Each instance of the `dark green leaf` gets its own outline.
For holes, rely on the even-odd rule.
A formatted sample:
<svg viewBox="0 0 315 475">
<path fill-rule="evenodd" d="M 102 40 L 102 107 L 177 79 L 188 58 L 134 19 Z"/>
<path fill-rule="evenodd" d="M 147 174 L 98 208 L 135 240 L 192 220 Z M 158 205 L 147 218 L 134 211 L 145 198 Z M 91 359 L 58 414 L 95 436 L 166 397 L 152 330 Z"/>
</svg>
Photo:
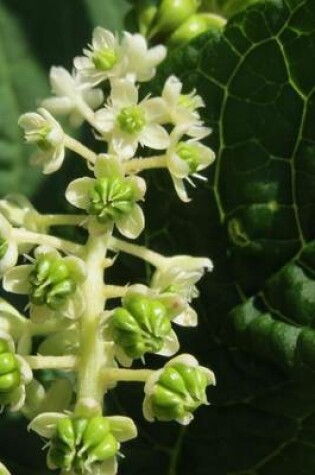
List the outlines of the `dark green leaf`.
<svg viewBox="0 0 315 475">
<path fill-rule="evenodd" d="M 103 0 L 84 0 L 85 5 L 86 4 L 92 24 L 96 26 L 102 26 L 106 28 L 109 28 L 113 31 L 122 31 L 124 28 L 124 24 L 123 20 L 125 15 L 130 8 L 130 6 L 126 0 L 117 0 L 113 1 Z"/>
<path fill-rule="evenodd" d="M 154 85 L 159 93 L 168 74 L 175 74 L 184 80 L 187 92 L 194 87 L 207 102 L 203 117 L 214 132 L 209 142 L 217 152 L 216 164 L 210 172 L 208 185 L 192 192 L 195 201 L 184 208 L 175 202 L 170 181 L 160 179 L 156 185 L 162 195 L 159 203 L 147 201 L 147 214 L 151 231 L 151 243 L 167 252 L 192 252 L 213 257 L 216 271 L 204 281 L 199 312 L 202 317 L 201 331 L 182 334 L 183 350 L 199 354 L 201 361 L 214 369 L 218 379 L 217 388 L 209 393 L 214 406 L 199 412 L 194 423 L 178 435 L 169 426 L 167 435 L 160 427 L 152 432 L 156 444 L 158 465 L 149 469 L 154 473 L 205 475 L 209 473 L 241 475 L 311 474 L 315 468 L 315 460 L 313 448 L 315 431 L 314 404 L 315 333 L 313 321 L 315 312 L 314 183 L 315 143 L 315 112 L 314 103 L 315 81 L 315 4 L 310 0 L 268 0 L 254 5 L 232 19 L 222 36 L 211 33 L 180 49 L 170 56 Z M 144 466 L 135 461 L 139 473 L 145 473 Z M 171 448 L 170 458 L 167 464 L 167 451 Z"/>
</svg>

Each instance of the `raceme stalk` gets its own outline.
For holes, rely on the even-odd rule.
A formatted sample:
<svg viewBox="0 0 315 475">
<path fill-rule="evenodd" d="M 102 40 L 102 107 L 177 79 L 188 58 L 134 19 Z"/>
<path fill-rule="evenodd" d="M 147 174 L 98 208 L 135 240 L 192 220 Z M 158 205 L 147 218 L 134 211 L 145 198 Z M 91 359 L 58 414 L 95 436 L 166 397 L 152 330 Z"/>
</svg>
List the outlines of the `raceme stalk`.
<svg viewBox="0 0 315 475">
<path fill-rule="evenodd" d="M 212 271 L 212 262 L 206 257 L 193 257 L 188 255 L 166 256 L 132 241 L 140 236 L 145 227 L 145 215 L 142 208 L 147 186 L 142 171 L 166 169 L 182 202 L 191 201 L 186 186 L 203 177 L 199 174 L 215 160 L 214 152 L 201 142 L 211 131 L 204 126 L 199 110 L 204 104 L 197 91 L 183 92 L 184 86 L 178 77 L 169 76 L 159 96 L 143 95 L 140 86 L 154 77 L 158 66 L 166 56 L 166 47 L 159 45 L 149 48 L 143 35 L 124 32 L 122 39 L 99 27 L 94 30 L 91 43 L 75 61 L 72 75 L 62 67 L 53 67 L 50 74 L 53 96 L 44 100 L 38 111 L 24 113 L 19 120 L 26 142 L 36 148 L 31 163 L 41 167 L 45 175 L 60 171 L 65 159 L 80 156 L 86 165 L 86 175 L 70 182 L 65 191 L 66 200 L 77 210 L 69 214 L 40 214 L 22 195 L 12 195 L 0 201 L 0 275 L 5 292 L 26 296 L 27 304 L 23 313 L 3 299 L 0 300 L 0 406 L 21 412 L 30 419 L 29 428 L 47 439 L 47 467 L 64 475 L 113 475 L 117 473 L 121 444 L 137 436 L 136 424 L 131 418 L 107 413 L 104 403 L 107 393 L 121 381 L 144 384 L 143 414 L 147 420 L 174 421 L 186 425 L 192 420 L 194 411 L 202 404 L 207 404 L 206 387 L 216 383 L 212 370 L 200 365 L 192 355 L 178 353 L 180 347 L 175 326 L 192 327 L 198 324 L 198 315 L 190 303 L 199 295 L 196 285 L 206 271 Z M 145 262 L 152 270 L 151 280 L 145 285 L 137 283 L 111 284 L 106 270 L 118 262 L 120 253 L 127 253 Z M 100 155 L 66 133 L 57 119 L 59 115 L 66 117 L 72 126 L 78 126 L 86 120 L 105 148 Z M 83 244 L 54 235 L 54 226 L 80 228 L 85 237 Z M 158 371 L 145 366 L 145 354 L 157 354 L 169 360 Z M 41 382 L 39 370 L 57 370 L 49 384 Z M 133 369 L 134 359 L 142 362 L 144 369 Z"/>
</svg>

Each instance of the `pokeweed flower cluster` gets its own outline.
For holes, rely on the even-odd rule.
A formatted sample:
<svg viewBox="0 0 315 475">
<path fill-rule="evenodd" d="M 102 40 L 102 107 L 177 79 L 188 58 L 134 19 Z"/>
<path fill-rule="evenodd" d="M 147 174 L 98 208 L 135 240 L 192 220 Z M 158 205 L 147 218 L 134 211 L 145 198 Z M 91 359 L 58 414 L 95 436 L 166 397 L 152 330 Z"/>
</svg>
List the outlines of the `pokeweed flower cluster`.
<svg viewBox="0 0 315 475">
<path fill-rule="evenodd" d="M 25 113 L 19 120 L 27 143 L 37 148 L 31 161 L 49 174 L 60 169 L 69 149 L 87 162 L 87 173 L 69 184 L 64 194 L 68 202 L 80 211 L 65 215 L 40 214 L 22 195 L 11 195 L 0 201 L 0 271 L 4 291 L 25 295 L 28 300 L 24 315 L 4 299 L 0 299 L 0 406 L 21 411 L 30 421 L 29 428 L 47 439 L 47 463 L 49 468 L 60 470 L 62 475 L 114 475 L 118 469 L 117 462 L 123 450 L 120 444 L 137 436 L 135 421 L 125 416 L 103 414 L 103 398 L 119 381 L 136 381 L 144 383 L 143 415 L 147 420 L 172 421 L 189 424 L 198 405 L 207 404 L 206 387 L 215 384 L 214 373 L 188 354 L 175 355 L 180 350 L 175 326 L 193 327 L 197 325 L 197 315 L 190 302 L 199 295 L 196 285 L 206 270 L 213 269 L 209 258 L 184 255 L 168 257 L 128 241 L 138 237 L 144 229 L 145 219 L 141 204 L 146 194 L 146 182 L 140 175 L 143 170 L 164 168 L 168 170 L 179 198 L 185 202 L 189 201 L 185 183 L 193 184 L 194 178 L 204 178 L 198 173 L 212 163 L 215 157 L 213 151 L 201 142 L 211 131 L 203 125 L 199 112 L 204 100 L 194 91 L 184 94 L 182 82 L 175 75 L 168 78 L 159 97 L 142 94 L 139 84 L 153 79 L 157 67 L 166 56 L 166 48 L 160 45 L 150 48 L 141 34 L 124 33 L 121 39 L 101 27 L 94 30 L 91 44 L 74 61 L 74 70 L 71 74 L 61 67 L 52 67 L 50 75 L 53 96 L 44 100 L 37 111 Z M 130 254 L 149 263 L 153 269 L 151 281 L 146 285 L 137 283 L 120 286 L 105 283 L 106 272 L 120 252 Z M 78 126 L 85 120 L 92 126 L 96 139 L 102 142 L 105 152 L 98 154 L 67 134 L 56 118 L 66 115 L 73 126 Z M 84 227 L 87 237 L 85 245 L 58 237 L 49 228 L 64 226 Z M 160 370 L 132 369 L 133 361 L 140 359 L 144 365 L 147 352 L 170 358 Z M 35 371 L 45 369 L 58 370 L 49 385 L 41 383 Z M 108 308 L 107 300 L 113 300 Z"/>
</svg>

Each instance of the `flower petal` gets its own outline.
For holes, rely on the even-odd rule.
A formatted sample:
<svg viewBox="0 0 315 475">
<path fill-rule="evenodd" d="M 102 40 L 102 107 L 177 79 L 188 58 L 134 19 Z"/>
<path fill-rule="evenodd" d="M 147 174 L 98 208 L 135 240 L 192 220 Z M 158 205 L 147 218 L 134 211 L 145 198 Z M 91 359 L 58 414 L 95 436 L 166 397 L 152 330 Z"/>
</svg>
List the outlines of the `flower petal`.
<svg viewBox="0 0 315 475">
<path fill-rule="evenodd" d="M 32 265 L 22 265 L 13 268 L 6 272 L 3 279 L 3 287 L 6 291 L 19 294 L 28 294 L 30 289 L 30 285 L 28 280 L 30 272 L 32 271 L 33 267 Z"/>
<path fill-rule="evenodd" d="M 51 159 L 45 163 L 44 162 L 43 169 L 43 173 L 46 174 L 50 174 L 60 169 L 63 163 L 65 155 L 65 149 L 63 144 L 55 148 L 53 155 L 52 153 L 51 158 Z"/>
<path fill-rule="evenodd" d="M 66 115 L 70 113 L 70 112 L 73 108 L 73 102 L 67 97 L 49 97 L 51 98 L 44 99 L 41 104 L 42 106 L 43 107 L 55 115 L 61 115 L 65 114 Z"/>
<path fill-rule="evenodd" d="M 196 367 L 198 366 L 198 362 L 196 358 L 189 354 L 182 354 L 173 358 L 166 363 L 165 367 L 171 366 L 178 363 L 186 365 L 192 367 Z"/>
<path fill-rule="evenodd" d="M 116 475 L 118 470 L 118 465 L 116 457 L 113 457 L 93 467 L 93 475 Z"/>
<path fill-rule="evenodd" d="M 189 164 L 184 160 L 180 158 L 178 154 L 174 151 L 173 152 L 167 155 L 167 162 L 170 173 L 175 177 L 179 179 L 182 179 L 188 176 L 190 172 Z"/>
<path fill-rule="evenodd" d="M 89 89 L 85 91 L 83 91 L 82 96 L 86 103 L 94 110 L 96 109 L 103 103 L 104 99 L 104 95 L 103 91 L 99 88 L 95 89 Z"/>
<path fill-rule="evenodd" d="M 135 204 L 133 209 L 131 213 L 127 216 L 116 221 L 116 225 L 121 234 L 130 239 L 135 239 L 140 235 L 144 228 L 145 221 L 143 212 L 139 205 Z"/>
<path fill-rule="evenodd" d="M 57 67 L 53 66 L 50 70 L 50 80 L 53 92 L 58 96 L 72 96 L 75 87 L 75 83 L 74 79 L 71 75 L 65 68 L 61 67 Z"/>
<path fill-rule="evenodd" d="M 171 330 L 170 334 L 166 337 L 164 343 L 163 347 L 157 354 L 164 356 L 173 356 L 178 351 L 180 346 L 179 343 L 176 333 L 172 330 Z"/>
<path fill-rule="evenodd" d="M 32 420 L 28 426 L 28 430 L 33 430 L 39 435 L 43 437 L 48 439 L 52 438 L 55 433 L 55 429 L 58 421 L 67 417 L 68 415 L 57 412 L 47 412 L 39 415 Z"/>
<path fill-rule="evenodd" d="M 141 144 L 151 148 L 159 150 L 163 150 L 168 148 L 170 144 L 170 139 L 169 135 L 164 128 L 160 125 L 151 123 L 147 125 L 140 135 L 139 140 Z"/>
<path fill-rule="evenodd" d="M 162 98 L 156 97 L 157 98 L 145 99 L 138 105 L 144 110 L 146 119 L 149 122 L 160 122 L 167 114 L 167 106 L 163 100 Z"/>
<path fill-rule="evenodd" d="M 93 32 L 92 44 L 94 49 L 98 49 L 96 50 L 107 48 L 113 49 L 115 47 L 116 43 L 116 39 L 112 32 L 108 30 L 101 27 L 96 27 Z"/>
<path fill-rule="evenodd" d="M 191 307 L 187 304 L 187 305 L 186 309 L 174 318 L 171 320 L 175 323 L 182 326 L 187 327 L 196 327 L 198 324 L 198 317 L 196 311 Z"/>
<path fill-rule="evenodd" d="M 183 180 L 175 177 L 172 174 L 171 176 L 172 180 L 177 194 L 182 201 L 185 202 L 190 202 L 191 200 L 192 199 L 188 197 Z"/>
<path fill-rule="evenodd" d="M 110 100 L 114 107 L 119 109 L 125 107 L 139 104 L 138 103 L 138 88 L 130 81 L 122 79 L 117 79 L 112 81 L 111 85 L 112 87 L 111 91 Z"/>
<path fill-rule="evenodd" d="M 42 256 L 48 256 L 52 258 L 52 259 L 56 259 L 60 258 L 60 253 L 54 248 L 50 246 L 44 245 L 40 245 L 42 246 L 39 246 L 35 249 L 34 254 L 35 258 L 37 259 Z"/>
<path fill-rule="evenodd" d="M 11 268 L 16 265 L 18 258 L 18 250 L 17 246 L 15 242 L 11 240 L 8 244 L 8 247 L 5 254 L 4 255 L 0 260 L 0 276 L 1 276 Z"/>
<path fill-rule="evenodd" d="M 88 206 L 89 202 L 89 194 L 93 187 L 95 183 L 95 179 L 88 177 L 83 177 L 73 181 L 69 184 L 65 194 L 67 200 L 73 205 L 78 208 L 86 210 Z"/>
<path fill-rule="evenodd" d="M 121 164 L 118 159 L 118 158 L 112 155 L 106 154 L 101 154 L 97 157 L 94 168 L 94 173 L 97 178 L 103 177 L 114 176 L 112 175 L 119 176 L 123 176 L 123 170 Z"/>
<path fill-rule="evenodd" d="M 137 437 L 137 429 L 132 419 L 128 417 L 120 416 L 111 416 L 106 418 L 110 425 L 110 431 L 119 442 L 123 442 Z"/>
<path fill-rule="evenodd" d="M 100 130 L 105 133 L 109 133 L 110 132 L 114 129 L 115 123 L 115 117 L 112 110 L 108 108 L 102 108 L 95 113 L 95 123 L 99 129 Z"/>
<path fill-rule="evenodd" d="M 162 96 L 166 103 L 170 105 L 176 104 L 180 97 L 182 89 L 182 82 L 174 75 L 170 75 L 172 76 L 169 76 L 164 85 L 163 91 L 162 92 Z"/>
<path fill-rule="evenodd" d="M 71 275 L 77 283 L 81 283 L 85 281 L 86 275 L 86 267 L 85 262 L 81 259 L 77 257 L 73 256 L 68 256 L 64 258 L 63 257 L 63 261 L 66 265 Z"/>
</svg>

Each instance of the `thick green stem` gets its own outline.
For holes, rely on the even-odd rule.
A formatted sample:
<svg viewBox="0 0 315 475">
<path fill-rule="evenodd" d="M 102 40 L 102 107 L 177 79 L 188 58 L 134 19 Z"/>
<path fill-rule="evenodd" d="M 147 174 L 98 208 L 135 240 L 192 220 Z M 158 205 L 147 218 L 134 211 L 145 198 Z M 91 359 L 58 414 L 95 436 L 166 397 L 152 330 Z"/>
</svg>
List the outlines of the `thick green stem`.
<svg viewBox="0 0 315 475">
<path fill-rule="evenodd" d="M 86 307 L 81 319 L 81 337 L 80 360 L 78 366 L 78 397 L 75 412 L 81 415 L 86 414 L 90 411 L 102 413 L 102 406 L 104 391 L 104 387 L 102 375 L 102 369 L 112 364 L 105 349 L 104 342 L 100 333 L 100 323 L 105 304 L 104 291 L 104 272 L 103 261 L 106 256 L 107 244 L 109 236 L 105 234 L 104 238 L 90 236 L 86 246 L 86 258 L 87 278 L 82 288 Z"/>
</svg>

